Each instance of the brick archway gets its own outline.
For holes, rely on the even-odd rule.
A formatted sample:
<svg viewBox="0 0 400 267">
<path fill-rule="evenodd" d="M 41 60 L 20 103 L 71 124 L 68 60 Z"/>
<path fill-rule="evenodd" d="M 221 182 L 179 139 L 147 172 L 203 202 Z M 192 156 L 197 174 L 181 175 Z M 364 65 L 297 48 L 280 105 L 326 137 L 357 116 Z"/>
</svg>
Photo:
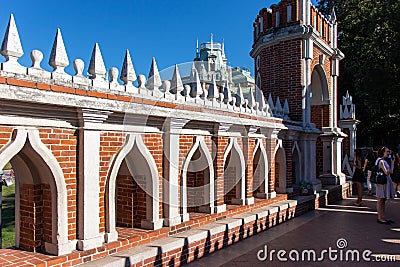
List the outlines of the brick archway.
<svg viewBox="0 0 400 267">
<path fill-rule="evenodd" d="M 281 140 L 279 140 L 277 146 L 276 146 L 274 155 L 275 159 L 275 191 L 278 193 L 286 193 L 286 159 L 285 150 L 283 149 Z"/>
<path fill-rule="evenodd" d="M 195 168 L 205 172 L 204 179 L 205 182 L 201 189 L 203 189 L 203 203 L 207 205 L 200 207 L 202 211 L 209 213 L 214 213 L 214 203 L 215 199 L 214 195 L 215 191 L 214 172 L 213 162 L 211 154 L 206 144 L 203 136 L 196 136 L 196 140 L 189 151 L 184 162 L 182 167 L 181 186 L 181 207 L 182 211 L 183 221 L 187 221 L 189 219 L 188 212 L 188 187 L 187 189 L 188 175 L 190 170 L 189 167 L 194 159 L 195 153 L 200 153 L 201 159 L 200 158 L 202 167 Z"/>
<path fill-rule="evenodd" d="M 261 139 L 257 139 L 253 154 L 253 193 L 256 197 L 261 198 L 268 198 L 268 187 L 269 183 L 268 178 L 268 163 L 267 154 Z"/>
<path fill-rule="evenodd" d="M 246 168 L 244 155 L 238 143 L 237 138 L 230 138 L 230 141 L 225 151 L 224 156 L 224 194 L 226 202 L 231 202 L 231 204 L 237 204 L 244 205 L 245 203 L 246 192 L 245 188 L 246 184 L 245 177 L 245 170 Z M 228 195 L 231 191 L 233 195 Z"/>
<path fill-rule="evenodd" d="M 141 228 L 151 229 L 153 230 L 162 228 L 162 220 L 159 215 L 159 178 L 157 168 L 157 166 L 153 157 L 143 142 L 142 136 L 138 134 L 128 134 L 125 144 L 112 161 L 109 171 L 106 188 L 106 241 L 109 242 L 117 241 L 118 235 L 116 228 L 117 215 L 116 210 L 117 178 L 121 168 L 125 168 L 125 171 L 134 178 L 138 186 L 140 186 L 145 195 L 145 216 L 141 221 Z M 139 181 L 134 177 L 138 175 L 146 177 L 143 181 Z"/>
<path fill-rule="evenodd" d="M 16 246 L 26 250 L 37 251 L 42 251 L 56 255 L 61 255 L 70 253 L 75 247 L 76 243 L 68 240 L 67 190 L 63 172 L 58 162 L 50 150 L 41 142 L 38 129 L 33 129 L 18 128 L 13 131 L 12 140 L 0 150 L 0 167 L 2 168 L 10 161 L 16 175 L 16 209 L 15 214 Z M 21 223 L 25 224 L 21 228 Z"/>
</svg>

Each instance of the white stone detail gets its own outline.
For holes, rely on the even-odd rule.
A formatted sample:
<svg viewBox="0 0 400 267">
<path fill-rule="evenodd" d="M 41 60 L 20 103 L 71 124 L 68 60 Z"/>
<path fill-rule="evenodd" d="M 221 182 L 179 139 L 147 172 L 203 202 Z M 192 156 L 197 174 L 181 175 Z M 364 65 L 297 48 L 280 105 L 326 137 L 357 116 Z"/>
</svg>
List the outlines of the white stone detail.
<svg viewBox="0 0 400 267">
<path fill-rule="evenodd" d="M 69 62 L 68 58 L 63 39 L 61 33 L 60 29 L 58 28 L 56 33 L 55 40 L 54 40 L 51 52 L 49 61 L 49 65 L 53 67 L 52 77 L 55 79 L 63 78 L 64 75 L 67 75 L 64 70 L 64 68 L 68 66 Z"/>
<path fill-rule="evenodd" d="M 155 58 L 153 56 L 151 66 L 148 77 L 147 86 L 148 89 L 151 90 L 159 89 L 162 85 L 161 77 L 157 66 Z"/>
<path fill-rule="evenodd" d="M 50 79 L 52 74 L 46 71 L 41 68 L 40 64 L 43 59 L 43 53 L 39 50 L 32 50 L 31 54 L 30 55 L 32 62 L 32 66 L 29 68 L 28 69 L 27 74 L 30 75 L 42 78 L 45 78 Z"/>
<path fill-rule="evenodd" d="M 183 82 L 182 84 L 181 76 L 179 70 L 178 65 L 175 65 L 174 70 L 174 71 L 171 83 L 171 88 L 170 92 L 177 95 L 178 96 L 184 89 Z"/>
<path fill-rule="evenodd" d="M 24 54 L 21 43 L 19 35 L 14 18 L 13 14 L 11 14 L 8 25 L 2 44 L 0 53 L 6 58 L 6 62 L 1 64 L 1 70 L 14 73 L 21 74 L 26 74 L 26 68 L 22 66 L 18 63 L 18 59 Z"/>
<path fill-rule="evenodd" d="M 97 42 L 94 46 L 89 66 L 88 71 L 92 80 L 93 87 L 100 87 L 98 88 L 108 89 L 109 87 L 108 83 L 105 76 L 107 72 L 106 69 L 100 49 L 98 44 Z"/>
<path fill-rule="evenodd" d="M 125 85 L 130 86 L 133 84 L 131 83 L 137 80 L 137 78 L 136 73 L 133 65 L 129 50 L 127 48 L 125 55 L 120 78 L 124 83 Z"/>
</svg>

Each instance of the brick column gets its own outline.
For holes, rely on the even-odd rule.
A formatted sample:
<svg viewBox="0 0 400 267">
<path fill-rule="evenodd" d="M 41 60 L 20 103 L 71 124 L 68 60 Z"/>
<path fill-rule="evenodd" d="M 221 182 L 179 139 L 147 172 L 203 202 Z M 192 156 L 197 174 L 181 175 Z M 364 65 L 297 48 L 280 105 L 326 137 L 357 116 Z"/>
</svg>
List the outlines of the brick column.
<svg viewBox="0 0 400 267">
<path fill-rule="evenodd" d="M 268 173 L 269 181 L 269 193 L 268 198 L 272 198 L 276 197 L 275 184 L 275 148 L 277 144 L 277 142 L 279 130 L 269 130 L 267 131 L 266 150 L 268 158 L 268 165 L 269 169 Z"/>
<path fill-rule="evenodd" d="M 224 160 L 224 156 L 225 152 L 229 139 L 228 137 L 222 136 L 214 136 L 213 141 L 215 145 L 215 156 L 213 166 L 214 164 L 215 188 L 215 212 L 218 213 L 222 212 L 226 210 L 226 206 L 224 203 L 224 194 L 225 196 L 224 187 L 224 164 L 225 164 Z"/>
<path fill-rule="evenodd" d="M 83 110 L 81 114 L 82 124 L 79 130 L 79 138 L 78 149 L 79 153 L 78 192 L 78 250 L 86 250 L 98 247 L 102 245 L 104 238 L 100 233 L 99 229 L 100 219 L 100 209 L 99 205 L 100 193 L 100 136 L 101 132 L 96 129 L 97 125 L 108 118 L 108 112 L 101 112 L 93 110 Z"/>
<path fill-rule="evenodd" d="M 253 180 L 253 155 L 255 142 L 255 138 L 247 137 L 243 137 L 242 139 L 243 145 L 244 155 L 246 163 L 246 170 L 245 174 L 246 184 L 246 203 L 247 205 L 254 204 L 253 190 L 252 186 Z"/>
</svg>

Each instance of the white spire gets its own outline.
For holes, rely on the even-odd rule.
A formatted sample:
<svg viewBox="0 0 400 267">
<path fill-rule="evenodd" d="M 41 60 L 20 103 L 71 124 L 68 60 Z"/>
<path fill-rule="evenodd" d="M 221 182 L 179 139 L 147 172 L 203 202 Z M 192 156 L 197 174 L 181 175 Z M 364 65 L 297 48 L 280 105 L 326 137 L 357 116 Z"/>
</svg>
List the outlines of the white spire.
<svg viewBox="0 0 400 267">
<path fill-rule="evenodd" d="M 280 99 L 281 98 L 277 97 L 276 103 L 275 107 L 276 105 L 276 111 L 278 115 L 281 115 L 283 112 L 282 106 L 280 100 Z"/>
<path fill-rule="evenodd" d="M 64 74 L 64 68 L 68 66 L 69 62 L 68 58 L 63 39 L 61 33 L 60 29 L 58 28 L 56 33 L 55 40 L 54 40 L 51 52 L 49 61 L 49 65 L 53 67 L 53 72 L 62 73 Z"/>
<path fill-rule="evenodd" d="M 235 94 L 236 100 L 236 105 L 238 106 L 242 106 L 244 103 L 244 98 L 242 90 L 240 84 L 238 84 L 238 87 L 236 95 Z"/>
<path fill-rule="evenodd" d="M 333 24 L 337 22 L 337 18 L 335 10 L 335 8 L 333 7 L 331 12 L 330 19 L 331 23 Z"/>
<path fill-rule="evenodd" d="M 277 113 L 276 112 L 276 109 L 272 99 L 272 96 L 270 92 L 268 99 L 268 104 L 273 114 Z"/>
<path fill-rule="evenodd" d="M 16 61 L 24 54 L 22 47 L 19 35 L 14 18 L 13 14 L 11 14 L 8 25 L 2 44 L 0 53 L 6 58 L 6 62 L 2 63 L 2 70 L 19 73 L 24 75 L 27 69 L 23 67 Z"/>
<path fill-rule="evenodd" d="M 226 58 L 225 53 L 224 38 L 222 40 L 222 57 L 225 58 Z"/>
<path fill-rule="evenodd" d="M 263 93 L 257 86 L 256 88 L 256 102 L 259 103 L 259 107 L 262 112 L 264 110 L 266 105 Z"/>
<path fill-rule="evenodd" d="M 216 83 L 214 75 L 213 74 L 212 79 L 210 86 L 208 90 L 207 98 L 211 100 L 217 99 L 219 97 L 219 93 Z"/>
<path fill-rule="evenodd" d="M 200 57 L 199 56 L 199 41 L 197 37 L 196 39 L 196 58 Z"/>
<path fill-rule="evenodd" d="M 180 73 L 178 67 L 178 65 L 175 65 L 174 71 L 171 83 L 171 93 L 175 94 L 179 94 L 180 92 L 184 90 L 184 87 L 182 82 Z"/>
<path fill-rule="evenodd" d="M 289 108 L 288 100 L 286 98 L 284 104 L 283 109 L 284 117 L 287 118 L 289 114 L 290 113 Z"/>
<path fill-rule="evenodd" d="M 192 82 L 190 93 L 190 95 L 193 99 L 194 98 L 201 96 L 203 94 L 203 90 L 199 77 L 198 73 L 196 69 L 194 69 L 194 82 Z"/>
<path fill-rule="evenodd" d="M 136 72 L 135 72 L 131 57 L 128 49 L 127 48 L 126 53 L 124 59 L 124 60 L 121 73 L 120 78 L 126 85 L 131 85 L 133 81 L 136 81 L 137 79 Z"/>
<path fill-rule="evenodd" d="M 224 103 L 228 103 L 232 101 L 232 95 L 229 87 L 229 83 L 230 82 L 226 81 L 226 85 L 225 85 L 223 93 L 224 95 Z"/>
<path fill-rule="evenodd" d="M 253 87 L 250 87 L 248 98 L 248 105 L 252 110 L 256 105 L 256 103 L 253 92 Z"/>
<path fill-rule="evenodd" d="M 161 87 L 162 83 L 158 68 L 156 62 L 156 60 L 153 56 L 151 66 L 148 77 L 147 85 L 151 91 L 152 90 L 157 89 Z"/>
<path fill-rule="evenodd" d="M 91 75 L 90 79 L 94 79 L 103 78 L 105 81 L 105 75 L 107 71 L 106 70 L 102 55 L 99 47 L 98 43 L 95 43 L 92 53 L 92 54 L 89 66 L 88 71 Z"/>
<path fill-rule="evenodd" d="M 213 35 L 211 32 L 210 36 L 211 50 L 211 55 L 213 52 Z"/>
</svg>

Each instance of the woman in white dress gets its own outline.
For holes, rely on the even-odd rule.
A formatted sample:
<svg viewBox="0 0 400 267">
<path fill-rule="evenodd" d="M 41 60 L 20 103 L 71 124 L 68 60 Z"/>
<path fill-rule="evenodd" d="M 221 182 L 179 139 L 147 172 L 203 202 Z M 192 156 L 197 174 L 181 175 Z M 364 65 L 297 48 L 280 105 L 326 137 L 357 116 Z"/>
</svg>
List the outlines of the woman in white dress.
<svg viewBox="0 0 400 267">
<path fill-rule="evenodd" d="M 377 223 L 384 224 L 388 224 L 393 223 L 393 221 L 385 219 L 385 205 L 386 199 L 394 198 L 394 190 L 392 181 L 390 175 L 393 169 L 394 160 L 392 162 L 390 167 L 386 160 L 390 152 L 390 151 L 387 147 L 383 147 L 378 150 L 378 157 L 375 164 L 379 166 L 387 176 L 387 184 L 376 184 L 377 209 L 378 216 Z"/>
</svg>

